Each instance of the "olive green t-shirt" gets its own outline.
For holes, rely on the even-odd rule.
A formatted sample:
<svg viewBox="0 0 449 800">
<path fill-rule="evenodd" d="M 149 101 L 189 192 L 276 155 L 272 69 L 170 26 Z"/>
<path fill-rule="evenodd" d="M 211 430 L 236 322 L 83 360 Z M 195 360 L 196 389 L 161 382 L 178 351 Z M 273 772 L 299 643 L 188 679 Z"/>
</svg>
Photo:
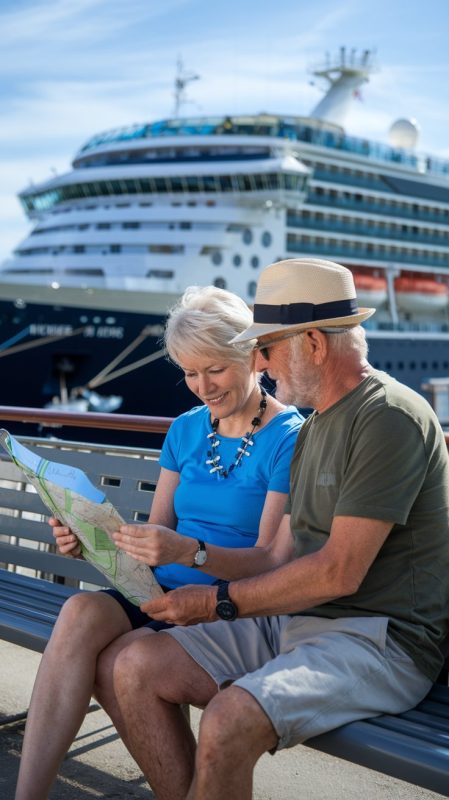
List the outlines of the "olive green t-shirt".
<svg viewBox="0 0 449 800">
<path fill-rule="evenodd" d="M 334 516 L 364 517 L 394 522 L 393 528 L 356 593 L 319 606 L 302 613 L 327 617 L 366 616 L 389 616 L 389 632 L 428 677 L 435 681 L 443 661 L 438 645 L 449 631 L 449 459 L 443 433 L 434 412 L 422 397 L 384 373 L 373 371 L 362 383 L 322 414 L 315 413 L 302 425 L 292 462 L 290 495 L 286 511 L 291 514 L 291 525 L 297 557 L 316 551 L 327 541 Z"/>
</svg>

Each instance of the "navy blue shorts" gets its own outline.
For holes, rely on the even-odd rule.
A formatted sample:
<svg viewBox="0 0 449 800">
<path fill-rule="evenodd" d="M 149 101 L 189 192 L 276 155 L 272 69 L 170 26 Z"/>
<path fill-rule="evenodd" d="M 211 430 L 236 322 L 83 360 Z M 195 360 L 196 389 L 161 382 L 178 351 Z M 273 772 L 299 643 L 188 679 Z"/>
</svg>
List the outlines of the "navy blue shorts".
<svg viewBox="0 0 449 800">
<path fill-rule="evenodd" d="M 125 598 L 121 592 L 115 589 L 110 588 L 99 590 L 108 594 L 116 600 L 121 606 L 127 615 L 133 629 L 137 629 L 145 626 L 157 631 L 163 630 L 174 627 L 173 624 L 162 621 L 152 620 L 153 619 L 139 609 L 140 608 Z M 165 591 L 170 591 L 165 587 L 161 587 Z"/>
</svg>

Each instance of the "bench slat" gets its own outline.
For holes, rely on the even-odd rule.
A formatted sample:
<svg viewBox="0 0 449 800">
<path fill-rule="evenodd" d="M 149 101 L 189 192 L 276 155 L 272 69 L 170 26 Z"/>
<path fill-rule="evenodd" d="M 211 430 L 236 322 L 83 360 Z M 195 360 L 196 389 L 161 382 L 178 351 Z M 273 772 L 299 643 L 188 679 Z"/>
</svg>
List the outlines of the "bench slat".
<svg viewBox="0 0 449 800">
<path fill-rule="evenodd" d="M 91 564 L 82 560 L 69 558 L 57 554 L 0 542 L 0 562 L 7 563 L 28 568 L 63 577 L 80 580 L 100 586 L 111 585 L 109 581 Z"/>
<path fill-rule="evenodd" d="M 372 724 L 373 720 L 355 722 L 307 741 L 305 745 L 332 755 L 426 788 L 447 797 L 449 793 L 449 747 L 436 746 L 430 742 Z"/>
</svg>

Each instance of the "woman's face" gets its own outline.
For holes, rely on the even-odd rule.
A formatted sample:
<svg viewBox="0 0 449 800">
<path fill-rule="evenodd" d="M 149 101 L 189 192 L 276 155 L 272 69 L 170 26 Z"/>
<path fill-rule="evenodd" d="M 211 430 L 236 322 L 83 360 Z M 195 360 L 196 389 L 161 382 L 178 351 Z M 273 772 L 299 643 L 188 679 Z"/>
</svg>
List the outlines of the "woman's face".
<svg viewBox="0 0 449 800">
<path fill-rule="evenodd" d="M 255 385 L 255 378 L 254 359 L 243 362 L 228 361 L 214 354 L 199 357 L 186 356 L 181 359 L 180 367 L 184 371 L 187 387 L 209 408 L 212 417 L 222 419 L 242 412 Z"/>
</svg>

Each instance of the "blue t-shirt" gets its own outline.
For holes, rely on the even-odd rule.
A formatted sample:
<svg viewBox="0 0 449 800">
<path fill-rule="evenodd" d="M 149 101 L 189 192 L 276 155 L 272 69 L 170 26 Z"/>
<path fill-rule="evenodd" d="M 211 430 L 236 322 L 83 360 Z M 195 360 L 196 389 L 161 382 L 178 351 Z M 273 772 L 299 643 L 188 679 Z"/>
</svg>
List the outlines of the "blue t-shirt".
<svg viewBox="0 0 449 800">
<path fill-rule="evenodd" d="M 173 422 L 165 439 L 160 458 L 160 466 L 180 474 L 180 482 L 174 494 L 174 510 L 178 521 L 176 530 L 180 533 L 224 547 L 241 548 L 254 546 L 258 536 L 260 519 L 268 490 L 288 493 L 290 464 L 297 435 L 303 419 L 295 407 L 289 405 L 253 436 L 254 445 L 250 448 L 251 456 L 243 458 L 241 466 L 237 467 L 225 478 L 217 473 L 210 474 L 210 465 L 206 465 L 207 453 L 210 447 L 207 435 L 211 432 L 210 413 L 206 406 L 198 406 L 181 415 Z M 196 569 L 177 564 L 170 564 L 155 568 L 155 574 L 162 585 L 172 589 L 190 583 L 212 584 L 217 578 Z M 235 460 L 237 449 L 241 444 L 241 438 L 222 437 L 218 431 L 220 461 L 227 469 Z"/>
</svg>

